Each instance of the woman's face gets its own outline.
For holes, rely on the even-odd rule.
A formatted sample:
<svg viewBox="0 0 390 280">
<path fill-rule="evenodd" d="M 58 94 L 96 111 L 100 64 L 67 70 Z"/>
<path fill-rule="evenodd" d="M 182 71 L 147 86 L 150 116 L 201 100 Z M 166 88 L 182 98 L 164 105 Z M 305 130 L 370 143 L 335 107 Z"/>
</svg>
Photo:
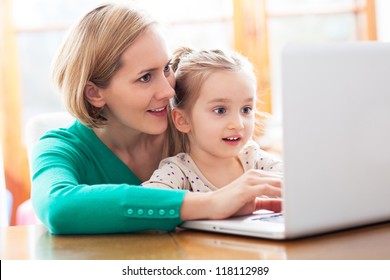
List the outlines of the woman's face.
<svg viewBox="0 0 390 280">
<path fill-rule="evenodd" d="M 103 112 L 108 121 L 108 126 L 115 126 L 122 130 L 130 130 L 143 133 L 156 135 L 164 132 L 167 127 L 167 107 L 169 99 L 174 96 L 175 77 L 170 67 L 170 59 L 171 55 L 161 31 L 156 26 L 151 26 L 133 42 L 121 56 L 122 66 L 112 78 L 108 87 L 104 89 L 99 89 L 105 101 L 105 108 Z"/>
</svg>

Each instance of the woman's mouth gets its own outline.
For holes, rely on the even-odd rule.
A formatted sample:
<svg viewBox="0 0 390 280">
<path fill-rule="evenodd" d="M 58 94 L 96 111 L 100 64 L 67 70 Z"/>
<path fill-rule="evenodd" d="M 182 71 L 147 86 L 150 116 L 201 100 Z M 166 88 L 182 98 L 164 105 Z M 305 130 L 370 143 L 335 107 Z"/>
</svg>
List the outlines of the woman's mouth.
<svg viewBox="0 0 390 280">
<path fill-rule="evenodd" d="M 167 109 L 166 111 L 166 106 L 163 107 L 154 109 L 151 109 L 147 110 L 147 112 L 152 114 L 152 115 L 160 117 L 161 116 L 165 116 Z"/>
</svg>

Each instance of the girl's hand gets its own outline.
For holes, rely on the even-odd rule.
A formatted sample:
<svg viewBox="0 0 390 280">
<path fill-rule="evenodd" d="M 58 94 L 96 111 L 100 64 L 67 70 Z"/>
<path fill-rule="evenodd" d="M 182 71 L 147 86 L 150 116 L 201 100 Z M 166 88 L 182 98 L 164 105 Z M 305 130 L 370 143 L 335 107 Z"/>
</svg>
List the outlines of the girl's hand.
<svg viewBox="0 0 390 280">
<path fill-rule="evenodd" d="M 250 170 L 228 185 L 214 192 L 204 193 L 187 193 L 184 199 L 181 210 L 181 217 L 183 221 L 198 219 L 223 219 L 232 216 L 249 214 L 257 210 L 265 209 L 277 212 L 281 212 L 281 176 L 279 173 L 275 174 L 258 170 Z"/>
</svg>

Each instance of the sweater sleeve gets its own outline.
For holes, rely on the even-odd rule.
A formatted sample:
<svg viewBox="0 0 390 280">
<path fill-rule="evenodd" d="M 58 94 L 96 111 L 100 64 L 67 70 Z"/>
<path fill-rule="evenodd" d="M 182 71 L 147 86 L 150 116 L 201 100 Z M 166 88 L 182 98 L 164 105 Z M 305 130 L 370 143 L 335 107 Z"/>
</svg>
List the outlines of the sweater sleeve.
<svg viewBox="0 0 390 280">
<path fill-rule="evenodd" d="M 171 231 L 182 222 L 180 218 L 180 208 L 185 195 L 185 191 L 179 191 L 159 189 L 152 189 L 129 183 L 98 183 L 90 184 L 82 182 L 83 171 L 83 165 L 88 164 L 88 158 L 81 154 L 74 151 L 70 145 L 68 150 L 65 145 L 59 148 L 53 147 L 51 141 L 40 141 L 33 151 L 32 158 L 32 202 L 37 215 L 52 234 L 92 234 L 130 232 L 134 232 L 146 230 L 160 230 Z M 96 172 L 96 176 L 100 176 L 100 172 Z"/>
</svg>

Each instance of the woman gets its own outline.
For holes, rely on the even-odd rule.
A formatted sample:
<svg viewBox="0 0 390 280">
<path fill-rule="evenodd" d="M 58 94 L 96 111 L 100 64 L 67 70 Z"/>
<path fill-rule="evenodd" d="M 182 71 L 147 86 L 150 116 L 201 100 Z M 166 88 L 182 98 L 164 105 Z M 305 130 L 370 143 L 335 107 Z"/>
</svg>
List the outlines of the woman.
<svg viewBox="0 0 390 280">
<path fill-rule="evenodd" d="M 168 149 L 167 122 L 167 102 L 174 94 L 175 79 L 170 66 L 170 55 L 165 41 L 156 23 L 138 11 L 126 7 L 109 4 L 98 7 L 85 15 L 68 36 L 54 64 L 53 77 L 63 95 L 69 112 L 78 120 L 69 127 L 48 132 L 41 139 L 33 151 L 33 174 L 32 199 L 34 208 L 41 221 L 53 234 L 87 234 L 141 231 L 150 229 L 173 230 L 184 221 L 203 218 L 214 219 L 249 213 L 261 208 L 280 211 L 280 200 L 260 200 L 255 198 L 262 195 L 280 196 L 280 179 L 262 177 L 255 171 L 250 171 L 219 191 L 203 194 L 181 191 L 154 189 L 140 186 L 141 182 L 149 179 Z"/>
</svg>

